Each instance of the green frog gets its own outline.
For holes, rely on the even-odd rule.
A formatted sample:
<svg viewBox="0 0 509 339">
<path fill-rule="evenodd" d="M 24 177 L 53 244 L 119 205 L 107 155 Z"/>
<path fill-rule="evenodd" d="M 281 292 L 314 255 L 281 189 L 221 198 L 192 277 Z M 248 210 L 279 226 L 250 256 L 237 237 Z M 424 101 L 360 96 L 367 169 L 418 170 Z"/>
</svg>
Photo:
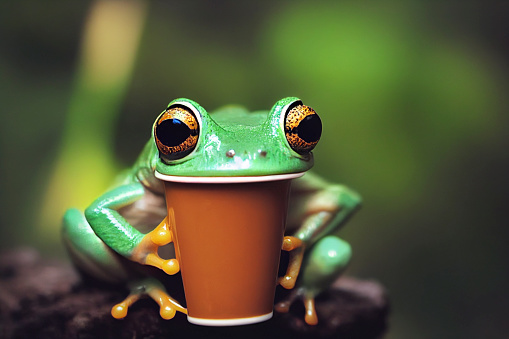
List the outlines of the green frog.
<svg viewBox="0 0 509 339">
<path fill-rule="evenodd" d="M 230 177 L 247 178 L 302 173 L 306 174 L 292 181 L 285 235 L 281 249 L 290 253 L 285 275 L 278 278 L 278 284 L 284 288 L 293 290 L 286 299 L 274 306 L 278 312 L 287 312 L 294 301 L 301 299 L 306 309 L 305 321 L 312 326 L 318 323 L 314 302 L 315 296 L 328 287 L 344 271 L 351 257 L 351 246 L 333 234 L 360 207 L 361 199 L 358 194 L 345 186 L 331 183 L 308 171 L 313 165 L 313 150 L 321 136 L 322 124 L 318 114 L 298 98 L 290 97 L 280 100 L 268 111 L 250 112 L 240 106 L 226 106 L 210 114 L 196 102 L 182 98 L 173 100 L 154 122 L 151 137 L 132 168 L 122 173 L 111 188 L 93 202 L 84 212 L 73 208 L 64 213 L 63 239 L 72 260 L 79 269 L 87 275 L 106 282 L 127 284 L 131 292 L 126 298 L 112 308 L 111 313 L 114 318 L 125 318 L 129 307 L 142 297 L 148 296 L 159 304 L 161 318 L 172 319 L 177 312 L 187 313 L 186 308 L 168 294 L 162 279 L 179 272 L 179 261 L 173 258 L 171 227 L 165 202 L 163 182 L 157 177 L 168 176 L 205 178 L 218 177 Z"/>
</svg>

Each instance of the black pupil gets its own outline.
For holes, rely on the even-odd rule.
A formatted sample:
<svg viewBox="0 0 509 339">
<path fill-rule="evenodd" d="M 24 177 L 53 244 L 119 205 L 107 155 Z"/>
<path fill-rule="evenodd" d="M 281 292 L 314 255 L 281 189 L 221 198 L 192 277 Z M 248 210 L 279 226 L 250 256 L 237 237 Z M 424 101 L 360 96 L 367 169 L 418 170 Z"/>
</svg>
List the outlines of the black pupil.
<svg viewBox="0 0 509 339">
<path fill-rule="evenodd" d="M 159 124 L 156 128 L 156 135 L 160 142 L 166 146 L 171 147 L 177 146 L 184 142 L 191 134 L 191 130 L 186 124 L 181 121 L 177 119 L 166 119 Z"/>
<path fill-rule="evenodd" d="M 307 115 L 298 125 L 297 132 L 298 136 L 306 142 L 310 143 L 318 141 L 320 139 L 322 128 L 321 120 L 317 114 Z"/>
</svg>

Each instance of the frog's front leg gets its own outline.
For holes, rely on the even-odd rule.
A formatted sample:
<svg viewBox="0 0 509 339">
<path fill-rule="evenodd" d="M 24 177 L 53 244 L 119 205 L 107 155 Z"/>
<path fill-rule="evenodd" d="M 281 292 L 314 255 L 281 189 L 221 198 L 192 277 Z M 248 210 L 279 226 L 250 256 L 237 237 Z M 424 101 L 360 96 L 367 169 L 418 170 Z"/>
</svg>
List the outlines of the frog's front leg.
<svg viewBox="0 0 509 339">
<path fill-rule="evenodd" d="M 130 259 L 143 264 L 153 266 L 158 268 L 170 275 L 176 274 L 179 270 L 179 265 L 177 259 L 162 259 L 157 252 L 159 247 L 169 244 L 172 240 L 171 225 L 174 225 L 174 215 L 172 209 L 169 215 L 152 231 L 145 235 L 140 242 L 134 249 L 131 255 Z M 114 318 L 120 319 L 126 316 L 129 307 L 143 296 L 147 295 L 159 304 L 160 308 L 160 316 L 164 319 L 172 319 L 175 315 L 177 311 L 187 314 L 187 310 L 167 294 L 165 288 L 157 279 L 149 277 L 133 282 L 129 284 L 130 292 L 126 299 L 112 308 L 111 313 Z"/>
<path fill-rule="evenodd" d="M 168 244 L 172 241 L 170 226 L 166 218 L 152 231 L 146 234 L 141 233 L 124 218 L 119 211 L 123 208 L 143 198 L 145 193 L 145 188 L 140 182 L 133 183 L 121 186 L 108 192 L 99 198 L 89 207 L 85 211 L 85 216 L 87 221 L 97 236 L 110 248 L 116 252 L 132 261 L 145 265 L 150 265 L 161 269 L 168 274 L 175 274 L 180 270 L 176 259 L 165 260 L 159 257 L 157 253 L 158 247 Z"/>
<path fill-rule="evenodd" d="M 303 212 L 301 226 L 290 236 L 284 237 L 283 250 L 290 251 L 290 255 L 287 273 L 279 279 L 279 284 L 288 289 L 293 288 L 297 281 L 300 271 L 303 271 L 297 287 L 288 299 L 276 305 L 276 309 L 281 312 L 287 311 L 294 300 L 298 297 L 303 298 L 306 309 L 306 323 L 315 325 L 318 321 L 314 307 L 314 297 L 329 286 L 343 271 L 349 262 L 351 255 L 351 249 L 348 243 L 334 236 L 329 235 L 337 230 L 352 214 L 359 207 L 361 200 L 356 193 L 344 186 L 338 185 L 329 185 L 311 174 L 306 181 L 297 182 L 296 189 L 293 193 L 297 196 L 295 206 Z"/>
</svg>

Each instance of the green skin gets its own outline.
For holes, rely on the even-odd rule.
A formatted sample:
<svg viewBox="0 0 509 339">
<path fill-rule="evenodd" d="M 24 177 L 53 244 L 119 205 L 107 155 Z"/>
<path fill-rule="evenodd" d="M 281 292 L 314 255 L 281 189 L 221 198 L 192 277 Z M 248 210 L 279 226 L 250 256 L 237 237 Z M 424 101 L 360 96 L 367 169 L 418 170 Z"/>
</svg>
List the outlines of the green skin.
<svg viewBox="0 0 509 339">
<path fill-rule="evenodd" d="M 150 284 L 159 284 L 153 280 L 141 279 L 142 275 L 136 273 L 138 264 L 126 265 L 129 260 L 144 263 L 139 257 L 134 258 L 133 254 L 147 233 L 151 231 L 165 218 L 167 213 L 163 191 L 163 182 L 154 176 L 154 171 L 167 175 L 179 176 L 212 177 L 261 176 L 309 171 L 313 164 L 312 154 L 300 155 L 291 149 L 286 140 L 281 121 L 282 110 L 298 98 L 286 98 L 277 102 L 270 111 L 250 112 L 238 106 L 227 106 L 210 114 L 198 104 L 188 99 L 176 99 L 169 104 L 179 102 L 193 108 L 199 115 L 201 129 L 197 145 L 193 152 L 183 159 L 165 163 L 161 160 L 153 135 L 148 142 L 133 167 L 120 175 L 115 185 L 91 204 L 83 213 L 76 209 L 69 209 L 64 216 L 63 238 L 73 260 L 82 271 L 97 278 L 114 283 L 123 282 L 129 283 L 133 290 L 146 290 Z M 350 244 L 333 235 L 360 205 L 361 199 L 355 192 L 341 185 L 331 184 L 311 173 L 292 181 L 286 234 L 301 240 L 304 245 L 290 253 L 290 261 L 298 266 L 303 262 L 294 295 L 287 302 L 280 305 L 279 309 L 284 311 L 297 295 L 309 300 L 332 283 L 342 272 L 348 263 L 351 255 Z M 296 281 L 296 274 L 289 274 L 281 280 L 287 280 L 286 288 L 292 288 Z M 229 150 L 235 150 L 235 156 L 226 156 Z"/>
</svg>

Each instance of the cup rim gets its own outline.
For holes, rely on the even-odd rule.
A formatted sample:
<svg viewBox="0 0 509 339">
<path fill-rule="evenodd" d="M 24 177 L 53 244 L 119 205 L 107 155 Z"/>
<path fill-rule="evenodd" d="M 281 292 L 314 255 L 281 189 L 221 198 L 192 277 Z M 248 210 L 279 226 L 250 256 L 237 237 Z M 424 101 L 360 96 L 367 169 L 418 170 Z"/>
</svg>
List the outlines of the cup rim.
<svg viewBox="0 0 509 339">
<path fill-rule="evenodd" d="M 297 178 L 303 176 L 305 172 L 292 173 L 284 174 L 268 175 L 256 176 L 238 176 L 212 177 L 184 176 L 180 176 L 166 175 L 159 172 L 155 170 L 155 177 L 161 180 L 165 181 L 181 183 L 214 183 L 218 184 L 239 183 L 245 183 L 264 182 L 273 181 L 288 180 Z"/>
<path fill-rule="evenodd" d="M 247 317 L 243 318 L 221 319 L 215 319 L 199 318 L 193 317 L 188 315 L 187 318 L 189 322 L 197 325 L 210 326 L 232 326 L 245 325 L 257 323 L 265 321 L 271 319 L 273 316 L 273 312 L 259 316 Z"/>
</svg>

